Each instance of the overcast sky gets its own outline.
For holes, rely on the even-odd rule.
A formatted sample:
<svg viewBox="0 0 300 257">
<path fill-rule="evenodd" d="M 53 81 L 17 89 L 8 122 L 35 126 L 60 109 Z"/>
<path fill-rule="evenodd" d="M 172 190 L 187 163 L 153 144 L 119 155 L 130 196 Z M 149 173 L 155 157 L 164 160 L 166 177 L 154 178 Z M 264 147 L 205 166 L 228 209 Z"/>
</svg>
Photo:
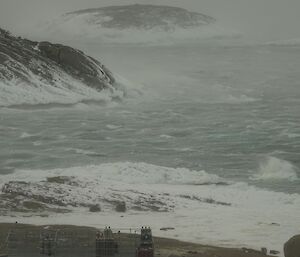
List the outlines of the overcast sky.
<svg viewBox="0 0 300 257">
<path fill-rule="evenodd" d="M 28 28 L 40 21 L 47 20 L 54 18 L 65 12 L 86 8 L 113 5 L 135 3 L 164 4 L 182 7 L 190 10 L 197 11 L 210 15 L 218 19 L 226 27 L 234 29 L 243 33 L 253 40 L 275 40 L 293 38 L 300 38 L 300 0 L 0 0 L 0 26 L 11 30 L 16 33 L 21 33 L 28 36 Z"/>
</svg>

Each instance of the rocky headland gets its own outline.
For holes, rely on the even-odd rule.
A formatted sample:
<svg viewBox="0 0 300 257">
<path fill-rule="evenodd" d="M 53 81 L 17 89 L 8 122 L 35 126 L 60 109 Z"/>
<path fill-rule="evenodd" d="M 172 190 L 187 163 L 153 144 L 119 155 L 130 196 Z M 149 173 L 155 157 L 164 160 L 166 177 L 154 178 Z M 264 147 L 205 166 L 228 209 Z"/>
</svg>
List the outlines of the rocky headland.
<svg viewBox="0 0 300 257">
<path fill-rule="evenodd" d="M 115 80 L 112 74 L 102 63 L 79 50 L 62 44 L 55 44 L 48 42 L 39 42 L 33 41 L 12 35 L 7 31 L 0 28 L 0 84 L 1 88 L 0 101 L 0 106 L 22 103 L 46 103 L 48 98 L 49 103 L 57 98 L 60 102 L 64 102 L 64 98 L 72 98 L 71 94 L 76 94 L 77 98 L 88 98 L 92 95 L 94 91 L 101 91 L 105 89 L 112 91 L 114 90 Z"/>
<path fill-rule="evenodd" d="M 149 5 L 133 4 L 135 5 L 110 6 L 99 8 L 88 9 L 71 12 L 64 14 L 64 20 L 74 19 L 80 16 L 88 16 L 87 24 L 97 24 L 104 28 L 126 29 L 133 28 L 147 30 L 158 28 L 167 31 L 174 29 L 175 27 L 184 28 L 196 27 L 213 23 L 217 20 L 207 15 L 196 12 L 191 12 L 185 9 L 177 7 L 157 5 Z"/>
<path fill-rule="evenodd" d="M 133 44 L 146 45 L 154 43 L 156 44 L 175 43 L 197 41 L 207 38 L 213 38 L 216 36 L 223 36 L 228 34 L 217 25 L 216 19 L 208 15 L 198 12 L 190 11 L 186 9 L 172 6 L 143 4 L 130 4 L 132 5 L 109 6 L 97 8 L 79 10 L 66 13 L 54 19 L 49 21 L 45 27 L 48 33 L 53 37 L 64 42 L 105 43 L 122 44 Z"/>
</svg>

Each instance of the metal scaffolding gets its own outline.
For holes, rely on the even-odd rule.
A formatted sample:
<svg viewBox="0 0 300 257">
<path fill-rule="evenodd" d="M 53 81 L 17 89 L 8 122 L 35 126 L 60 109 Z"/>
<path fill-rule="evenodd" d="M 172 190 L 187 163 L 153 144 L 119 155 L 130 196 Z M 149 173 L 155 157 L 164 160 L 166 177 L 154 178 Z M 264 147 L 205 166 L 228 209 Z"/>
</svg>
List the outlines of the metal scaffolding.
<svg viewBox="0 0 300 257">
<path fill-rule="evenodd" d="M 3 243 L 1 248 L 0 257 L 2 257 L 2 253 L 9 257 L 41 257 L 45 256 L 66 257 L 74 257 L 78 256 L 83 257 L 133 257 L 138 256 L 138 250 L 146 239 L 148 247 L 150 238 L 152 242 L 151 230 L 141 230 L 141 235 L 134 229 L 123 229 L 121 234 L 121 229 L 113 231 L 110 227 L 107 227 L 103 230 L 73 229 L 69 228 L 63 229 L 57 229 L 50 227 L 31 229 L 18 228 L 17 225 L 15 229 L 11 229 L 6 235 L 2 235 L 0 230 L 0 237 Z M 153 251 L 151 255 L 143 255 L 146 257 L 153 257 Z"/>
</svg>

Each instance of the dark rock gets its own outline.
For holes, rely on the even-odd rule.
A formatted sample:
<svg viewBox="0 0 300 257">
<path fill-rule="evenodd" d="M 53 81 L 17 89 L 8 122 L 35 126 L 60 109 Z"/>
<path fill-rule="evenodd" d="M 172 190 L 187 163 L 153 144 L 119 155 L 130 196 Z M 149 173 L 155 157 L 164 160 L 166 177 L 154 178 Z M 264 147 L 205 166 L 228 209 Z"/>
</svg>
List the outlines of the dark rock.
<svg viewBox="0 0 300 257">
<path fill-rule="evenodd" d="M 280 224 L 278 223 L 274 223 L 274 222 L 270 224 L 273 226 L 280 226 Z"/>
<path fill-rule="evenodd" d="M 58 44 L 54 44 L 47 42 L 42 42 L 38 44 L 39 51 L 40 50 L 42 55 L 52 60 L 58 64 L 63 69 L 68 73 L 76 77 L 80 77 L 87 85 L 94 87 L 98 89 L 103 89 L 108 87 L 108 83 L 115 83 L 114 79 L 111 73 L 99 62 L 91 57 L 85 55 L 83 52 L 70 47 Z"/>
<path fill-rule="evenodd" d="M 266 250 L 268 249 L 264 247 L 262 248 L 261 249 L 262 254 L 267 255 L 268 250 Z"/>
<path fill-rule="evenodd" d="M 279 254 L 280 252 L 276 250 L 270 250 L 270 254 L 275 255 Z"/>
<path fill-rule="evenodd" d="M 61 176 L 57 176 L 53 177 L 47 177 L 47 182 L 50 183 L 64 184 L 72 186 L 79 186 L 77 182 L 73 180 L 74 178 L 75 177 Z"/>
<path fill-rule="evenodd" d="M 231 203 L 224 202 L 213 200 L 215 199 L 209 198 L 202 198 L 194 196 L 186 195 L 181 195 L 179 196 L 185 199 L 188 199 L 197 201 L 209 204 L 221 205 L 226 206 L 231 206 Z"/>
<path fill-rule="evenodd" d="M 94 17 L 93 21 L 102 26 L 100 27 L 123 29 L 130 28 L 145 29 L 147 30 L 155 28 L 160 28 L 167 31 L 172 29 L 175 26 L 182 28 L 194 27 L 213 23 L 217 20 L 209 16 L 195 12 L 191 12 L 182 8 L 159 5 L 149 5 L 133 4 L 135 5 L 109 6 L 100 8 L 81 10 L 74 12 L 65 14 L 65 17 L 71 18 L 80 15 L 86 15 L 90 14 Z M 103 19 L 103 17 L 108 17 L 111 19 Z"/>
<path fill-rule="evenodd" d="M 47 182 L 52 183 L 64 184 L 69 181 L 69 178 L 67 177 L 62 176 L 58 176 L 56 177 L 47 177 Z"/>
<path fill-rule="evenodd" d="M 152 196 L 148 197 L 149 196 L 141 196 L 136 200 L 134 202 L 134 206 L 133 204 L 132 209 L 139 211 L 149 211 L 149 210 L 153 212 L 168 212 L 169 210 L 168 206 L 162 201 Z"/>
<path fill-rule="evenodd" d="M 99 204 L 94 205 L 90 206 L 89 211 L 92 212 L 100 212 L 101 210 L 101 208 Z"/>
<path fill-rule="evenodd" d="M 37 202 L 29 201 L 24 201 L 23 204 L 24 207 L 31 210 L 35 211 L 37 210 L 41 210 L 45 209 L 45 205 Z"/>
<path fill-rule="evenodd" d="M 115 210 L 118 212 L 126 212 L 127 207 L 126 209 L 126 203 L 124 202 L 117 202 L 115 206 Z"/>
<path fill-rule="evenodd" d="M 193 254 L 197 254 L 199 252 L 195 251 L 189 251 L 186 253 Z"/>
<path fill-rule="evenodd" d="M 262 249 L 261 251 L 249 248 L 247 248 L 244 247 L 240 249 L 245 253 L 253 254 L 262 255 Z"/>
<path fill-rule="evenodd" d="M 164 227 L 159 229 L 162 231 L 175 230 L 175 228 L 173 227 Z"/>
<path fill-rule="evenodd" d="M 78 50 L 71 47 L 58 44 L 53 44 L 49 42 L 37 42 L 13 36 L 8 32 L 0 28 L 0 80 L 9 85 L 9 81 L 21 86 L 24 84 L 35 87 L 39 87 L 45 84 L 55 87 L 64 87 L 68 89 L 72 86 L 72 82 L 68 78 L 70 77 L 86 86 L 91 87 L 97 90 L 108 89 L 113 90 L 115 84 L 115 80 L 111 72 L 103 65 L 98 61 Z"/>
<path fill-rule="evenodd" d="M 285 257 L 300 257 L 300 235 L 295 235 L 295 236 L 288 240 L 284 245 L 284 253 Z"/>
<path fill-rule="evenodd" d="M 17 197 L 21 198 L 20 197 L 24 198 L 28 201 L 40 202 L 41 203 L 49 205 L 56 205 L 62 207 L 64 207 L 68 205 L 76 206 L 75 203 L 65 203 L 64 200 L 54 198 L 54 197 L 47 195 L 41 195 L 32 191 L 32 184 L 30 183 L 19 181 L 15 181 L 17 182 L 9 182 L 5 184 L 2 188 L 2 192 L 7 199 L 10 198 L 14 200 L 14 202 Z M 41 191 L 46 190 L 43 186 L 39 185 L 35 185 L 35 189 Z"/>
</svg>

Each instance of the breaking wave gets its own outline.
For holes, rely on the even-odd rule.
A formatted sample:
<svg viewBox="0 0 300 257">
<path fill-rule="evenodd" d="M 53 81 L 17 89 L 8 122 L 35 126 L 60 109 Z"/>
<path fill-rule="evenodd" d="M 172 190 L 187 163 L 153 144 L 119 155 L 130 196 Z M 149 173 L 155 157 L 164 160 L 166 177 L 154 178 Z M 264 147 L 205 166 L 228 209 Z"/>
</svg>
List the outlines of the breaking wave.
<svg viewBox="0 0 300 257">
<path fill-rule="evenodd" d="M 99 179 L 102 181 L 122 181 L 123 183 L 134 184 L 161 184 L 184 185 L 203 185 L 225 183 L 224 179 L 216 175 L 201 171 L 190 170 L 185 168 L 172 168 L 143 163 L 122 162 L 118 163 L 110 163 L 98 165 L 93 165 L 82 167 L 74 167 L 63 169 L 33 171 L 28 181 L 32 181 L 34 176 L 37 180 L 45 178 L 45 173 L 48 176 L 54 175 L 59 176 L 74 176 L 79 179 L 84 178 L 87 176 L 93 180 Z M 27 173 L 31 171 L 20 171 L 15 175 Z"/>
<path fill-rule="evenodd" d="M 10 82 L 8 83 L 0 82 L 0 107 L 5 107 L 23 105 L 29 105 L 50 104 L 54 103 L 61 104 L 73 104 L 84 101 L 88 100 L 103 101 L 107 101 L 111 99 L 112 95 L 109 91 L 105 91 L 99 92 L 77 81 L 73 80 L 69 80 L 69 84 L 73 86 L 70 88 L 64 87 L 63 85 L 55 87 L 51 85 L 44 83 L 40 82 L 40 87 L 35 87 L 34 85 L 24 84 L 26 83 L 21 84 Z"/>
<path fill-rule="evenodd" d="M 259 170 L 258 168 L 258 173 L 252 176 L 253 181 L 254 180 L 284 180 L 295 181 L 299 179 L 297 175 L 297 167 L 296 167 L 291 163 L 287 161 L 283 160 L 273 157 L 268 157 L 260 163 Z"/>
<path fill-rule="evenodd" d="M 0 81 L 0 107 L 20 107 L 29 108 L 33 106 L 38 107 L 65 106 L 74 105 L 80 103 L 110 103 L 116 99 L 119 100 L 125 97 L 135 97 L 141 93 L 139 86 L 134 84 L 118 75 L 116 77 L 116 88 L 106 89 L 99 91 L 86 85 L 80 81 L 74 79 L 68 75 L 57 74 L 57 77 L 55 86 L 49 84 L 49 83 L 41 81 L 37 81 L 36 85 L 34 82 L 39 79 L 32 74 L 33 83 L 21 83 L 16 79 L 9 81 Z"/>
</svg>

